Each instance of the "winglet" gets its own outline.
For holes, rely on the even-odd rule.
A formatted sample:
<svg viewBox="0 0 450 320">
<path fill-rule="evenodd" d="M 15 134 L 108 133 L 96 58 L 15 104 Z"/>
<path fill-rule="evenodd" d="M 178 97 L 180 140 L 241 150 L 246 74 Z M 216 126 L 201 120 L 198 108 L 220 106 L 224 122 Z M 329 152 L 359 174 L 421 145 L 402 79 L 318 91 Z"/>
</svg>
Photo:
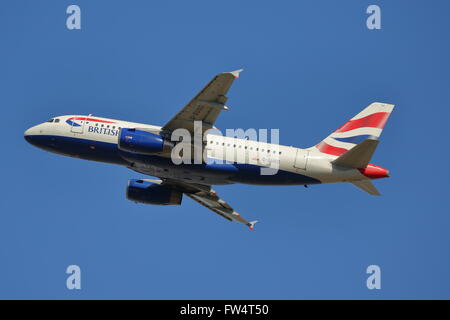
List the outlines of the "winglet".
<svg viewBox="0 0 450 320">
<path fill-rule="evenodd" d="M 239 76 L 240 72 L 244 71 L 244 69 L 240 69 L 238 70 L 237 70 L 230 72 L 235 78 L 239 78 Z"/>
<path fill-rule="evenodd" d="M 252 221 L 248 223 L 249 228 L 250 230 L 254 230 L 254 225 L 259 221 L 256 220 L 254 221 Z"/>
</svg>

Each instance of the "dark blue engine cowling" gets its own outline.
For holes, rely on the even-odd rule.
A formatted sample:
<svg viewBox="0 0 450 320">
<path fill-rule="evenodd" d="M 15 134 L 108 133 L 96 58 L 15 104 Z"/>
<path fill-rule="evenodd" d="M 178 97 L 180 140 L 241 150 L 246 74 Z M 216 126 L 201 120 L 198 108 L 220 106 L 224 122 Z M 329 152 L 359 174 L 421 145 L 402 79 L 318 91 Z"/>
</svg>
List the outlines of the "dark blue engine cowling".
<svg viewBox="0 0 450 320">
<path fill-rule="evenodd" d="M 136 202 L 148 204 L 161 205 L 180 205 L 182 200 L 182 192 L 171 187 L 170 186 L 162 185 L 143 180 L 130 179 L 126 191 L 126 195 L 127 199 Z"/>
<path fill-rule="evenodd" d="M 120 132 L 118 144 L 119 149 L 124 151 L 137 153 L 144 154 L 151 154 L 161 152 L 164 150 L 166 144 L 162 136 L 145 131 L 140 130 L 136 129 L 122 128 Z"/>
</svg>

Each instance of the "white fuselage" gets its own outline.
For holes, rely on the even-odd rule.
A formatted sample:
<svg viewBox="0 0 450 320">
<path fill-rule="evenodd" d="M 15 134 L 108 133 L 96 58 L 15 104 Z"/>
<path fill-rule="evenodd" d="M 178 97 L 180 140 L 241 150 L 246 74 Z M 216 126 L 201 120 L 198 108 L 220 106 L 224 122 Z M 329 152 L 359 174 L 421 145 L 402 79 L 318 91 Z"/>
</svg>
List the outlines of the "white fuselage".
<svg viewBox="0 0 450 320">
<path fill-rule="evenodd" d="M 290 184 L 305 184 L 341 182 L 363 180 L 367 179 L 360 171 L 333 166 L 331 162 L 336 157 L 321 153 L 313 149 L 304 149 L 281 145 L 209 134 L 205 136 L 205 146 L 208 159 L 213 159 L 220 164 L 214 164 L 199 166 L 186 164 L 178 166 L 174 165 L 168 155 L 158 154 L 146 157 L 138 157 L 132 154 L 121 154 L 117 149 L 119 130 L 123 128 L 139 128 L 159 134 L 161 127 L 157 126 L 91 116 L 70 115 L 52 118 L 52 122 L 42 123 L 27 130 L 24 135 L 29 142 L 48 151 L 60 154 L 91 160 L 114 163 L 125 165 L 136 171 L 154 176 L 204 184 L 217 184 L 240 183 L 277 185 Z M 254 170 L 270 167 L 274 169 L 263 174 Z"/>
</svg>

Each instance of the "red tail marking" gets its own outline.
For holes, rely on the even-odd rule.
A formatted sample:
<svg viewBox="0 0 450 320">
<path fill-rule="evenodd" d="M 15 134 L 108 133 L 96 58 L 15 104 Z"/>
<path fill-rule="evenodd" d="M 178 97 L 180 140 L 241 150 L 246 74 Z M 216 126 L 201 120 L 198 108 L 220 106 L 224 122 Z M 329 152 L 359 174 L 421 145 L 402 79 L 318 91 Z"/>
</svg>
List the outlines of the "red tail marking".
<svg viewBox="0 0 450 320">
<path fill-rule="evenodd" d="M 332 155 L 338 156 L 348 151 L 347 149 L 336 147 L 329 145 L 323 141 L 316 145 L 316 148 L 318 148 L 320 152 Z"/>
<path fill-rule="evenodd" d="M 391 113 L 383 112 L 378 112 L 359 119 L 349 121 L 335 131 L 335 133 L 344 132 L 363 127 L 371 127 L 383 129 Z"/>
</svg>

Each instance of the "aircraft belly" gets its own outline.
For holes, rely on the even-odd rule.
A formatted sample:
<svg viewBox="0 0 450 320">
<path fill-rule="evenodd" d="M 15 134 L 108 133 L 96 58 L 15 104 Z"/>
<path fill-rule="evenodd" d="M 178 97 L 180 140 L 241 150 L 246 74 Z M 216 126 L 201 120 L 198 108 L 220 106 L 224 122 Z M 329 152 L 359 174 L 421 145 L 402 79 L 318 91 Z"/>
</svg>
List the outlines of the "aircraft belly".
<svg viewBox="0 0 450 320">
<path fill-rule="evenodd" d="M 248 164 L 236 163 L 231 164 L 227 163 L 221 164 L 185 164 L 177 165 L 173 164 L 170 158 L 155 156 L 133 154 L 121 152 L 122 156 L 128 161 L 133 164 L 131 169 L 150 175 L 165 178 L 180 180 L 188 182 L 212 185 L 217 185 L 238 183 L 258 185 L 293 185 L 316 184 L 321 183 L 321 181 L 299 173 L 282 170 L 266 174 L 261 166 Z"/>
<path fill-rule="evenodd" d="M 135 162 L 130 168 L 134 170 L 145 174 L 162 178 L 177 180 L 192 183 L 211 185 L 219 185 L 232 184 L 228 176 L 220 173 L 205 169 L 201 170 L 192 168 L 193 165 L 182 165 L 176 166 L 159 162 L 157 164 L 145 163 L 139 163 Z"/>
<path fill-rule="evenodd" d="M 233 178 L 232 176 L 232 181 L 239 183 L 257 185 L 296 185 L 313 184 L 317 184 L 321 183 L 321 181 L 302 174 L 297 173 L 283 170 L 272 171 L 262 171 L 263 167 L 255 165 L 245 164 L 236 164 L 239 171 Z"/>
<path fill-rule="evenodd" d="M 35 144 L 40 148 L 53 153 L 88 160 L 110 163 L 122 165 L 126 165 L 126 161 L 119 155 L 116 144 L 80 138 L 75 138 L 66 136 L 48 135 L 36 135 L 33 139 Z"/>
<path fill-rule="evenodd" d="M 210 185 L 221 185 L 237 183 L 260 185 L 292 185 L 311 184 L 322 183 L 318 180 L 301 174 L 280 170 L 275 175 L 262 175 L 261 166 L 255 165 L 236 163 L 232 164 L 228 163 L 218 164 L 214 163 L 210 164 L 187 164 L 177 165 L 173 164 L 170 158 L 155 156 L 142 155 L 125 152 L 118 150 L 116 144 L 99 141 L 68 137 L 60 136 L 41 136 L 37 138 L 42 140 L 39 146 L 42 148 L 52 152 L 83 159 L 97 161 L 126 165 L 137 171 L 148 175 L 194 183 Z"/>
</svg>

